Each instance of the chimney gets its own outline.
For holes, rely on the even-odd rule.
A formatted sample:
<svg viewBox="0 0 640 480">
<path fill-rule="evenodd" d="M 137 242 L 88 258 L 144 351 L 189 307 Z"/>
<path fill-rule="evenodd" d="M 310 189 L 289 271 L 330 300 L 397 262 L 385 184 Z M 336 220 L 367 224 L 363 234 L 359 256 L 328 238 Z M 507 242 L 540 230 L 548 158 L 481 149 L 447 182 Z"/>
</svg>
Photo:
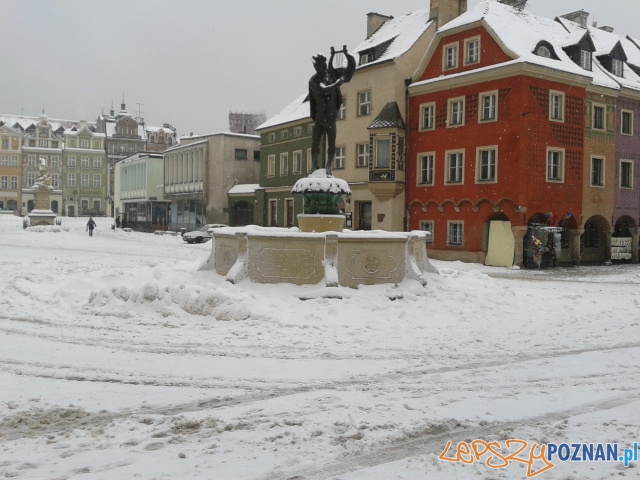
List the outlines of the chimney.
<svg viewBox="0 0 640 480">
<path fill-rule="evenodd" d="M 430 19 L 436 21 L 438 28 L 442 26 L 466 12 L 467 8 L 467 0 L 430 0 Z"/>
<path fill-rule="evenodd" d="M 589 15 L 589 13 L 583 10 L 573 12 L 560 16 L 563 18 L 573 22 L 578 23 L 581 27 L 586 28 L 587 26 L 587 22 Z"/>
<path fill-rule="evenodd" d="M 383 24 L 393 19 L 393 17 L 380 14 L 373 12 L 367 13 L 367 38 L 371 37 Z"/>
</svg>

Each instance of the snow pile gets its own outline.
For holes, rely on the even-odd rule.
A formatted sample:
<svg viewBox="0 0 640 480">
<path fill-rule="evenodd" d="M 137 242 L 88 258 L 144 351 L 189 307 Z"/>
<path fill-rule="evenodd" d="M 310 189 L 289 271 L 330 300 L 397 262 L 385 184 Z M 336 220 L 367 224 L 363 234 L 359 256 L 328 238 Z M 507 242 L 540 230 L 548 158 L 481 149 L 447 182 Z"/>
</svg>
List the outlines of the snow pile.
<svg viewBox="0 0 640 480">
<path fill-rule="evenodd" d="M 292 188 L 291 193 L 296 194 L 300 194 L 321 193 L 339 195 L 351 195 L 351 191 L 347 182 L 343 180 L 327 174 L 326 169 L 322 168 L 314 171 L 307 176 L 299 179 Z"/>
</svg>

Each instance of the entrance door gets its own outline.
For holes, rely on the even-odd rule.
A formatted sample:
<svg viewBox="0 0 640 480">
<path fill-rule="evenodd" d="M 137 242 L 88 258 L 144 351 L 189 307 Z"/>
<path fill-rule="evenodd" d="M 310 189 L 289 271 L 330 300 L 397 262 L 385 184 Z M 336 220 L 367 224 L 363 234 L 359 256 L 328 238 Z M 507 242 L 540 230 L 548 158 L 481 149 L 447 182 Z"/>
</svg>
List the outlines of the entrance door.
<svg viewBox="0 0 640 480">
<path fill-rule="evenodd" d="M 358 230 L 371 230 L 372 210 L 372 206 L 371 202 L 357 202 L 358 220 Z"/>
<path fill-rule="evenodd" d="M 75 207 L 73 206 L 68 206 L 67 209 L 67 216 L 72 217 L 76 216 L 75 215 Z"/>
</svg>

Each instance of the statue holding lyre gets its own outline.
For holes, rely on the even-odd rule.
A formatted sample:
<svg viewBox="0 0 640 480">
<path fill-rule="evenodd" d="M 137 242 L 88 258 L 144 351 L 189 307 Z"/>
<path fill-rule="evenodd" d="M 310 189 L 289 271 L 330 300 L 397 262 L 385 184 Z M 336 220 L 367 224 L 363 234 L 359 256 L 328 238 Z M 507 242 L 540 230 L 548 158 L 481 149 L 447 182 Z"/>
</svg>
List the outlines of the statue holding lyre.
<svg viewBox="0 0 640 480">
<path fill-rule="evenodd" d="M 312 139 L 312 171 L 319 169 L 319 159 L 321 143 L 325 140 L 327 147 L 325 168 L 327 175 L 331 175 L 331 171 L 336 149 L 335 145 L 336 137 L 336 118 L 343 101 L 339 86 L 350 81 L 354 73 L 356 65 L 354 57 L 349 54 L 345 45 L 341 51 L 337 52 L 331 46 L 331 55 L 328 62 L 324 55 L 318 54 L 313 57 L 313 63 L 316 73 L 309 81 L 309 93 L 308 98 L 310 102 L 310 115 L 314 123 Z M 346 67 L 335 68 L 334 60 L 337 53 L 343 54 L 347 61 Z"/>
</svg>

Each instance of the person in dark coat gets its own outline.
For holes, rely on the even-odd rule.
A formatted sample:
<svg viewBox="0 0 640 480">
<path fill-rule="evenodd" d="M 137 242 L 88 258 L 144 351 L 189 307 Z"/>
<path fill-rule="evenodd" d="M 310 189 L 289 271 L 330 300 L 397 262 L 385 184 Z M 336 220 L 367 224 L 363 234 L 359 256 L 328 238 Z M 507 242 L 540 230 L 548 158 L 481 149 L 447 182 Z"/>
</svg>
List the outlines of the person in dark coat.
<svg viewBox="0 0 640 480">
<path fill-rule="evenodd" d="M 96 227 L 96 224 L 92 217 L 90 217 L 87 223 L 87 228 L 90 237 L 92 236 L 94 228 Z"/>
</svg>

